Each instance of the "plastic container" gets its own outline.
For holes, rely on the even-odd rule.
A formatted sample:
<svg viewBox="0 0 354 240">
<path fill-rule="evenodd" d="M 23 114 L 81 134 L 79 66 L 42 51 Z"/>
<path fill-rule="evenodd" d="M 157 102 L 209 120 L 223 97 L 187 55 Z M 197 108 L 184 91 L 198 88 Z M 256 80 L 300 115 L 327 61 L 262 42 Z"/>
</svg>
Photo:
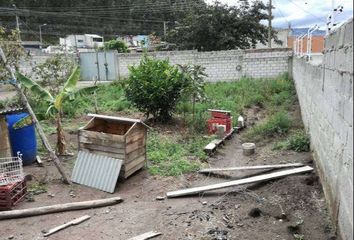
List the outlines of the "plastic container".
<svg viewBox="0 0 354 240">
<path fill-rule="evenodd" d="M 16 124 L 20 121 L 29 116 L 29 113 L 19 113 L 15 114 L 7 115 L 6 118 L 8 126 L 10 140 L 13 156 L 16 156 L 19 151 L 22 156 L 23 165 L 28 165 L 32 163 L 36 160 L 37 152 L 37 144 L 36 139 L 35 128 L 33 123 L 27 124 L 24 126 L 20 126 L 15 129 Z"/>
</svg>

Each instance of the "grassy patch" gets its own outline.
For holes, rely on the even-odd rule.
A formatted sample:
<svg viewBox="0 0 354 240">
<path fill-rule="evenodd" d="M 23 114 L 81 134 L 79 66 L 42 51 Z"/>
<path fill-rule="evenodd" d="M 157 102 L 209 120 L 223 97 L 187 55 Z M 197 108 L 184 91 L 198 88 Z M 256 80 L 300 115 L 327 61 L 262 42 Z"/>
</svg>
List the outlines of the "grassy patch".
<svg viewBox="0 0 354 240">
<path fill-rule="evenodd" d="M 288 111 L 290 107 L 296 99 L 296 92 L 292 81 L 285 75 L 276 79 L 268 80 L 259 80 L 248 78 L 243 78 L 234 82 L 222 82 L 206 84 L 205 88 L 207 99 L 196 104 L 196 112 L 194 121 L 192 121 L 192 107 L 190 102 L 181 102 L 177 107 L 177 113 L 184 117 L 190 128 L 195 130 L 198 132 L 205 130 L 205 121 L 209 116 L 206 111 L 211 108 L 216 109 L 230 110 L 234 118 L 234 126 L 237 122 L 237 118 L 246 108 L 257 105 L 266 109 L 270 115 L 279 111 Z"/>
<path fill-rule="evenodd" d="M 310 151 L 310 138 L 308 134 L 303 130 L 298 130 L 294 132 L 286 139 L 288 140 L 278 142 L 274 145 L 273 149 L 276 150 L 292 150 L 298 152 L 306 152 Z"/>
<path fill-rule="evenodd" d="M 272 137 L 283 136 L 288 133 L 292 126 L 293 122 L 293 121 L 288 114 L 288 113 L 281 111 L 282 112 L 277 112 L 272 115 L 269 117 L 263 122 L 259 124 L 248 130 L 246 134 L 245 133 L 245 138 L 248 140 L 255 141 L 259 141 L 266 138 Z"/>
<path fill-rule="evenodd" d="M 188 172 L 194 171 L 200 168 L 202 161 L 206 159 L 207 157 L 203 151 L 203 147 L 211 140 L 195 136 L 184 138 L 181 136 L 167 136 L 153 132 L 149 133 L 147 149 L 147 155 L 151 164 L 149 168 L 150 173 L 154 175 L 173 176 L 179 175 Z"/>
</svg>

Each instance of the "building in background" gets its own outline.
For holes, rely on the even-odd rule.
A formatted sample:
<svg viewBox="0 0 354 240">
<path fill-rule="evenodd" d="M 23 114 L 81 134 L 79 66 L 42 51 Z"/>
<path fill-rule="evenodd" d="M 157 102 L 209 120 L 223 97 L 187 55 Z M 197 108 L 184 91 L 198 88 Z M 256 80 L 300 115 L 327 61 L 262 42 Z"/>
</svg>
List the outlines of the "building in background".
<svg viewBox="0 0 354 240">
<path fill-rule="evenodd" d="M 276 33 L 277 39 L 281 42 L 275 41 L 274 40 L 273 38 L 272 40 L 272 48 L 287 48 L 288 46 L 288 38 L 291 33 L 291 30 L 289 29 L 274 29 L 277 31 L 277 35 Z M 263 44 L 259 42 L 260 43 L 257 43 L 255 48 L 258 49 L 263 49 L 268 48 L 268 43 Z"/>
<path fill-rule="evenodd" d="M 103 37 L 95 34 L 85 34 L 83 35 L 69 35 L 64 38 L 60 38 L 60 45 L 67 48 L 86 48 L 90 49 L 103 47 L 104 45 L 104 41 Z"/>
<path fill-rule="evenodd" d="M 312 47 L 311 52 L 314 54 L 320 54 L 323 52 L 324 48 L 325 31 L 321 30 L 317 30 L 312 33 Z M 308 28 L 293 28 L 291 32 L 290 36 L 288 36 L 287 45 L 288 47 L 293 49 L 294 47 L 294 40 L 299 37 L 302 36 L 308 32 Z M 302 39 L 303 43 L 303 52 L 306 53 L 307 51 L 307 37 L 306 37 Z"/>
</svg>

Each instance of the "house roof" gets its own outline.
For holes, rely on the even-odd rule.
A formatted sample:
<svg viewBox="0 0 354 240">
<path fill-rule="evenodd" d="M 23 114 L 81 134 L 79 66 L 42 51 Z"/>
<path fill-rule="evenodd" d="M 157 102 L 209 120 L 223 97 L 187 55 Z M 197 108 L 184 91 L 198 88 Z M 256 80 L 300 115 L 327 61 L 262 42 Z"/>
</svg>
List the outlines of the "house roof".
<svg viewBox="0 0 354 240">
<path fill-rule="evenodd" d="M 85 34 L 85 36 L 96 38 L 101 38 L 103 37 L 95 34 Z"/>
<path fill-rule="evenodd" d="M 24 108 L 6 108 L 8 109 L 4 109 L 0 110 L 0 115 L 5 115 L 19 112 L 24 111 Z"/>
</svg>

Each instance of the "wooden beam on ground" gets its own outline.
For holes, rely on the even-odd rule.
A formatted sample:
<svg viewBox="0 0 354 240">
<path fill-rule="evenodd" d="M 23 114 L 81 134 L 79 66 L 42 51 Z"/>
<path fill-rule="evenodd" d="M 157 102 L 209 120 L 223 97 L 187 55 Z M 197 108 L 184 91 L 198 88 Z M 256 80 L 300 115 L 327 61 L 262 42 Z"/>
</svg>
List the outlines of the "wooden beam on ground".
<svg viewBox="0 0 354 240">
<path fill-rule="evenodd" d="M 261 182 L 266 181 L 273 179 L 279 178 L 290 175 L 301 173 L 309 172 L 313 170 L 313 168 L 308 166 L 303 166 L 305 167 L 294 168 L 296 169 L 285 170 L 273 173 L 259 175 L 257 176 L 241 179 L 228 182 L 221 183 L 210 185 L 192 188 L 175 191 L 169 192 L 167 193 L 167 197 L 170 198 L 188 195 L 191 195 L 207 191 L 225 188 L 232 187 L 245 184 Z"/>
<path fill-rule="evenodd" d="M 202 173 L 207 173 L 225 171 L 229 171 L 248 170 L 260 170 L 275 169 L 293 167 L 300 167 L 305 165 L 301 163 L 288 163 L 290 164 L 285 164 L 269 165 L 251 166 L 232 167 L 226 168 L 216 168 L 202 169 L 197 172 Z"/>
<path fill-rule="evenodd" d="M 129 240 L 145 240 L 153 238 L 162 234 L 162 233 L 154 231 L 150 231 L 152 232 L 148 232 L 132 238 L 128 239 Z"/>
<path fill-rule="evenodd" d="M 120 197 L 115 197 L 113 198 L 103 199 L 87 201 L 61 204 L 54 205 L 35 208 L 4 211 L 0 212 L 0 220 L 7 219 L 26 217 L 28 217 L 53 213 L 68 211 L 86 209 L 102 207 L 117 204 L 123 201 Z"/>
<path fill-rule="evenodd" d="M 43 235 L 46 237 L 51 235 L 59 231 L 71 226 L 77 225 L 91 218 L 89 215 L 86 215 L 79 218 L 77 218 L 69 222 L 64 224 L 51 229 Z"/>
<path fill-rule="evenodd" d="M 22 102 L 25 106 L 30 115 L 35 123 L 36 128 L 44 146 L 47 150 L 56 167 L 61 175 L 65 183 L 71 184 L 70 180 L 69 179 L 66 175 L 64 170 L 61 165 L 59 158 L 57 157 L 48 140 L 46 137 L 44 132 L 32 108 L 29 103 L 27 98 L 23 92 L 22 91 L 20 85 L 17 81 L 14 71 L 11 66 L 7 63 L 7 60 L 2 48 L 0 46 L 0 56 L 3 61 L 6 68 L 11 75 L 12 80 L 16 81 L 15 82 L 14 86 L 20 97 Z"/>
</svg>

